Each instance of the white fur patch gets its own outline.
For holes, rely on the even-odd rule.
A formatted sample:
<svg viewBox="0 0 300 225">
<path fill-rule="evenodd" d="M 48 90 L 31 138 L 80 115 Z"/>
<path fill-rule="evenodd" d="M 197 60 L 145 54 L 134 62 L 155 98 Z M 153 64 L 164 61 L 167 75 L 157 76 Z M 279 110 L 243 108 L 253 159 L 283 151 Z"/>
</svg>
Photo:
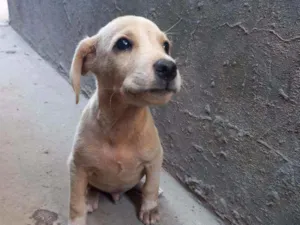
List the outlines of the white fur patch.
<svg viewBox="0 0 300 225">
<path fill-rule="evenodd" d="M 146 180 L 145 176 L 144 176 L 136 187 L 137 190 L 141 192 L 142 189 L 144 184 L 145 184 L 145 178 Z M 158 195 L 159 197 L 162 196 L 163 192 L 164 192 L 163 189 L 162 190 L 159 186 L 159 191 Z"/>
</svg>

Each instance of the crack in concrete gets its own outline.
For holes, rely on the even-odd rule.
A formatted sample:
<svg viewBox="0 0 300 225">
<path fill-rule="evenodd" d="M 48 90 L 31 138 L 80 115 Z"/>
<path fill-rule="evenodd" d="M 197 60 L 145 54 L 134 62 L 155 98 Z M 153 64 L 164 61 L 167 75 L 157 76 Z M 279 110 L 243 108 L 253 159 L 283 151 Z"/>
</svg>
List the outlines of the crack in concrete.
<svg viewBox="0 0 300 225">
<path fill-rule="evenodd" d="M 217 27 L 221 27 L 226 26 L 230 28 L 236 28 L 236 27 L 240 29 L 247 35 L 249 35 L 254 32 L 267 32 L 274 35 L 276 37 L 281 41 L 287 43 L 295 41 L 300 40 L 300 35 L 297 35 L 289 38 L 285 38 L 273 29 L 261 28 L 254 27 L 250 30 L 244 26 L 243 26 L 242 22 L 238 22 L 233 24 L 227 22 L 225 23 L 220 25 Z"/>
<path fill-rule="evenodd" d="M 72 25 L 70 16 L 66 7 L 67 1 L 65 0 L 63 0 L 63 8 L 65 15 L 66 13 L 67 20 L 70 26 Z"/>
<path fill-rule="evenodd" d="M 116 10 L 120 12 L 124 12 L 123 11 L 118 5 L 116 0 L 114 0 L 114 5 Z"/>
<path fill-rule="evenodd" d="M 285 155 L 280 151 L 275 149 L 270 145 L 266 142 L 260 139 L 258 139 L 257 142 L 258 143 L 270 150 L 273 154 L 274 153 L 279 156 L 291 165 L 293 166 L 300 167 L 300 165 L 296 164 L 293 162 Z"/>
</svg>

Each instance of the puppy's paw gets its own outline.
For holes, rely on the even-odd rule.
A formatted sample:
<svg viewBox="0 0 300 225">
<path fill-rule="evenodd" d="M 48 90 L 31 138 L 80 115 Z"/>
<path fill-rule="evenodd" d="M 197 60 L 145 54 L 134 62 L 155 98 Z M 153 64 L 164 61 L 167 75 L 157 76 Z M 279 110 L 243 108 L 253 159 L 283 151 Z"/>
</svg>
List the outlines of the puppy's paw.
<svg viewBox="0 0 300 225">
<path fill-rule="evenodd" d="M 68 225 L 86 225 L 86 218 L 84 217 L 79 217 L 72 220 L 69 220 Z"/>
<path fill-rule="evenodd" d="M 144 202 L 141 208 L 141 210 L 139 216 L 140 220 L 146 225 L 153 225 L 157 223 L 160 219 L 158 207 L 157 203 L 153 201 L 154 202 L 150 201 L 152 202 Z"/>
<path fill-rule="evenodd" d="M 122 196 L 120 193 L 112 193 L 111 196 L 113 200 L 114 204 L 117 204 L 120 200 Z"/>
<path fill-rule="evenodd" d="M 94 212 L 97 208 L 98 210 L 98 201 L 93 201 L 95 202 L 88 202 L 87 205 L 87 212 L 90 213 Z"/>
</svg>

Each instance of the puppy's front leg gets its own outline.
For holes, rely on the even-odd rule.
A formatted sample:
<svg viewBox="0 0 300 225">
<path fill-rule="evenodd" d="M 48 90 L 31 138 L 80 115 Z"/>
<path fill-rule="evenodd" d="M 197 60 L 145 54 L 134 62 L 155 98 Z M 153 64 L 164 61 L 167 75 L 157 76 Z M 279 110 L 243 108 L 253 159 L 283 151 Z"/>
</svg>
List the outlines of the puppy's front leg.
<svg viewBox="0 0 300 225">
<path fill-rule="evenodd" d="M 86 225 L 86 216 L 87 212 L 86 203 L 86 199 L 87 183 L 88 185 L 87 179 L 87 175 L 83 168 L 79 168 L 74 165 L 70 165 L 70 195 L 69 216 L 69 225 Z"/>
<path fill-rule="evenodd" d="M 162 165 L 162 154 L 160 154 L 160 156 L 154 160 L 154 161 L 147 165 L 146 166 L 146 181 L 142 190 L 142 204 L 139 217 L 142 222 L 147 225 L 152 224 L 150 225 L 157 223 L 159 220 L 158 201 L 159 189 L 160 177 L 160 173 Z"/>
</svg>

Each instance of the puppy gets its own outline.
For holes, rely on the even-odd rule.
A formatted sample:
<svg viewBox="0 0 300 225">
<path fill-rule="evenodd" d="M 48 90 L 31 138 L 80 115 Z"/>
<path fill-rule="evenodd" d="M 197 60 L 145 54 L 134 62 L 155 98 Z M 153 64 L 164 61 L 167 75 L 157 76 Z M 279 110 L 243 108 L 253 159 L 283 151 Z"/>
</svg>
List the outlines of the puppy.
<svg viewBox="0 0 300 225">
<path fill-rule="evenodd" d="M 152 117 L 148 106 L 165 104 L 171 99 L 172 95 L 180 90 L 181 78 L 174 60 L 170 55 L 170 42 L 164 33 L 152 22 L 142 17 L 132 16 L 124 16 L 115 19 L 102 28 L 96 35 L 84 39 L 79 43 L 74 55 L 70 71 L 72 85 L 76 95 L 76 104 L 79 100 L 80 88 L 80 77 L 90 71 L 95 75 L 97 82 L 97 90 L 90 99 L 83 112 L 77 128 L 72 152 L 68 161 L 70 172 L 70 192 L 69 225 L 86 225 L 86 214 L 98 208 L 98 195 L 93 188 L 109 193 L 117 201 L 121 194 L 136 186 L 145 175 L 146 179 L 142 189 L 142 202 L 139 214 L 140 220 L 145 224 L 154 224 L 159 220 L 158 203 L 159 183 L 163 157 L 163 149 Z"/>
</svg>

